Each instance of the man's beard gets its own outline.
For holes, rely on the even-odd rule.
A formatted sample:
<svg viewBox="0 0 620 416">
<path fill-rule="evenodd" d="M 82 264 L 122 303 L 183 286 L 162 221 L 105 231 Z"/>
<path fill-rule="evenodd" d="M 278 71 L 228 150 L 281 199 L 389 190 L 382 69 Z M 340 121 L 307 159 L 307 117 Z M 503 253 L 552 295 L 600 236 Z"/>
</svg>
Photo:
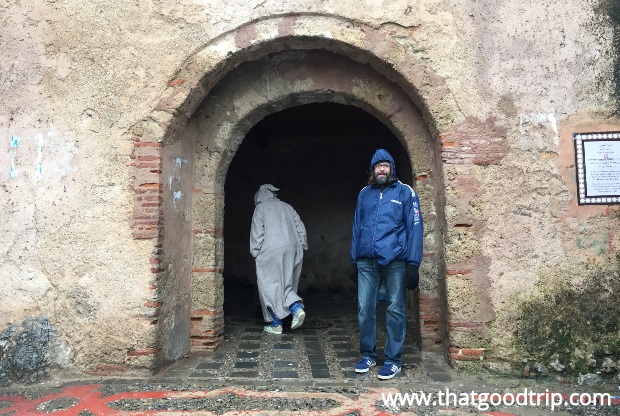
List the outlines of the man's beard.
<svg viewBox="0 0 620 416">
<path fill-rule="evenodd" d="M 375 175 L 375 179 L 377 184 L 380 186 L 381 186 L 385 185 L 388 181 L 389 177 L 388 179 L 387 175 L 380 175 L 382 176 Z"/>
</svg>

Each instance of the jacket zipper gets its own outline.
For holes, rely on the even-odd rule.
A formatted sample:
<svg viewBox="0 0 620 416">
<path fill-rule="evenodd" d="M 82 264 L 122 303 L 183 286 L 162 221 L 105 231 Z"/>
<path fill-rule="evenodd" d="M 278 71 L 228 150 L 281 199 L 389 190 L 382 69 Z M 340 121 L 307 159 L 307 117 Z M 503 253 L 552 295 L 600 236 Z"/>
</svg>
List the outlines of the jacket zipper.
<svg viewBox="0 0 620 416">
<path fill-rule="evenodd" d="M 377 253 L 375 252 L 376 232 L 378 224 L 379 209 L 380 209 L 382 199 L 383 191 L 380 191 L 380 195 L 379 202 L 377 208 L 375 220 L 375 227 L 373 235 L 372 248 L 373 255 L 376 257 Z"/>
</svg>

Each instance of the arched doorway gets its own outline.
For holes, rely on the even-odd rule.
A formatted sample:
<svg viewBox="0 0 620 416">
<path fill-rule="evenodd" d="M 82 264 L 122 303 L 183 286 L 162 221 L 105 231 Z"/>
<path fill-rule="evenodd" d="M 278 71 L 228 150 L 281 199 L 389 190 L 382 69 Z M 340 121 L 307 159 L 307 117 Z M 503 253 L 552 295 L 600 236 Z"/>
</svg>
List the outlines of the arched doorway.
<svg viewBox="0 0 620 416">
<path fill-rule="evenodd" d="M 135 238 L 157 238 L 155 250 L 160 260 L 154 292 L 158 300 L 157 318 L 151 322 L 157 324 L 161 349 L 159 364 L 164 365 L 181 357 L 191 349 L 213 349 L 222 342 L 225 261 L 224 244 L 225 181 L 232 160 L 250 129 L 265 117 L 293 107 L 315 103 L 336 103 L 359 108 L 379 120 L 401 144 L 412 167 L 412 180 L 421 197 L 426 223 L 425 247 L 428 255 L 423 264 L 420 299 L 421 335 L 423 348 L 439 351 L 448 344 L 441 314 L 445 299 L 442 286 L 445 267 L 441 256 L 444 225 L 442 171 L 439 146 L 435 145 L 432 133 L 441 127 L 429 122 L 429 105 L 450 116 L 459 114 L 441 80 L 420 65 L 401 62 L 395 65 L 399 46 L 386 39 L 376 45 L 377 38 L 369 38 L 368 50 L 347 43 L 347 30 L 368 38 L 373 29 L 352 26 L 338 19 L 322 18 L 328 26 L 339 27 L 338 39 L 319 34 L 315 37 L 294 37 L 283 24 L 286 19 L 278 22 L 277 41 L 242 42 L 235 47 L 247 53 L 221 56 L 221 52 L 230 40 L 244 41 L 248 30 L 260 24 L 272 25 L 276 22 L 257 22 L 225 36 L 196 55 L 170 84 L 171 88 L 149 119 L 134 129 L 141 135 L 134 137 L 137 148 L 153 143 L 162 161 L 160 171 L 137 170 L 135 185 L 137 194 L 135 216 L 151 227 L 146 229 L 136 220 Z M 137 217 L 143 212 L 142 197 L 151 187 L 154 195 L 160 197 L 160 210 L 151 217 Z M 441 118 L 441 123 L 450 125 L 451 117 Z M 302 49 L 314 46 L 324 50 Z M 294 17 L 295 23 L 306 17 Z"/>
<path fill-rule="evenodd" d="M 230 311 L 251 307 L 257 302 L 254 260 L 248 253 L 248 238 L 254 206 L 253 195 L 262 183 L 271 183 L 279 188 L 279 197 L 294 206 L 306 225 L 309 248 L 305 255 L 299 290 L 300 294 L 320 292 L 356 299 L 356 288 L 349 278 L 350 269 L 349 256 L 352 218 L 358 192 L 366 184 L 369 158 L 377 148 L 386 148 L 394 156 L 400 181 L 412 183 L 411 167 L 406 150 L 388 128 L 375 118 L 357 107 L 327 102 L 294 106 L 267 116 L 252 127 L 239 147 L 229 167 L 225 183 L 224 244 L 224 273 L 225 323 Z M 319 313 L 321 306 L 312 304 L 313 297 L 306 297 L 306 309 Z M 415 324 L 416 335 L 419 340 L 419 326 Z M 410 304 L 414 305 L 418 300 L 412 296 Z M 417 312 L 413 307 L 410 316 Z"/>
<path fill-rule="evenodd" d="M 225 281 L 252 282 L 254 267 L 247 250 L 248 224 L 253 208 L 252 196 L 261 183 L 273 183 L 281 188 L 280 196 L 294 205 L 307 224 L 313 223 L 308 236 L 311 249 L 305 259 L 301 290 L 351 290 L 351 284 L 347 281 L 351 218 L 357 194 L 366 182 L 366 172 L 371 154 L 379 147 L 388 148 L 394 155 L 401 180 L 419 188 L 415 175 L 427 183 L 433 160 L 430 151 L 430 135 L 420 114 L 396 86 L 370 69 L 339 55 L 315 50 L 299 52 L 283 52 L 241 65 L 222 79 L 209 95 L 189 122 L 187 140 L 196 139 L 194 183 L 207 183 L 220 197 L 211 201 L 195 200 L 193 213 L 204 219 L 206 212 L 216 214 L 212 218 L 224 232 L 195 232 L 201 227 L 194 227 L 193 311 L 203 311 L 200 301 L 203 293 L 218 294 L 209 299 L 220 302 Z M 427 186 L 418 190 L 424 201 L 423 208 L 432 207 L 432 186 Z M 197 258 L 216 267 L 210 269 L 195 267 Z M 436 343 L 438 334 L 422 333 L 420 337 Z M 195 337 L 194 342 L 214 342 L 209 332 L 205 338 Z M 202 325 L 205 319 L 194 313 L 194 326 Z M 206 275 L 214 276 L 210 287 L 202 285 Z M 432 214 L 429 218 L 432 230 L 434 220 Z"/>
</svg>

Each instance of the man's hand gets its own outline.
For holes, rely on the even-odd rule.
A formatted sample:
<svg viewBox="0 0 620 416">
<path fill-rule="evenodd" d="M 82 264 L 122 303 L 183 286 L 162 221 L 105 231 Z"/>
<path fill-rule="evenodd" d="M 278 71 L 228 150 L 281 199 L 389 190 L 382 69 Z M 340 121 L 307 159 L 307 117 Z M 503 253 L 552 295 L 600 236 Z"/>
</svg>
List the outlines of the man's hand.
<svg viewBox="0 0 620 416">
<path fill-rule="evenodd" d="M 357 264 L 352 264 L 350 273 L 349 278 L 350 276 L 351 281 L 357 285 L 358 281 L 358 271 Z"/>
<path fill-rule="evenodd" d="M 405 285 L 408 290 L 413 290 L 417 288 L 419 283 L 419 267 L 412 265 L 407 265 L 406 269 L 405 280 Z"/>
</svg>

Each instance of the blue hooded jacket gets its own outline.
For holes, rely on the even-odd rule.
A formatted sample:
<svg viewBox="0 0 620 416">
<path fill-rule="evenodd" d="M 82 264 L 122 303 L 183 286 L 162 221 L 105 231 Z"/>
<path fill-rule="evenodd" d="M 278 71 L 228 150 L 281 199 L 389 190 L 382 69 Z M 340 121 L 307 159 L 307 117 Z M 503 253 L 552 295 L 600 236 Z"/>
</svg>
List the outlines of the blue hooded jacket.
<svg viewBox="0 0 620 416">
<path fill-rule="evenodd" d="M 352 232 L 352 240 L 350 254 L 350 261 L 355 265 L 358 259 L 365 258 L 376 259 L 380 265 L 385 266 L 394 260 L 405 260 L 410 265 L 419 266 L 422 260 L 423 248 L 423 222 L 418 195 L 411 187 L 397 180 L 381 190 L 378 185 L 368 185 L 360 191 L 357 202 Z M 396 167 L 392 157 L 385 149 L 378 149 L 371 159 L 370 170 L 380 161 L 388 161 L 391 165 L 391 178 L 396 179 Z"/>
</svg>

